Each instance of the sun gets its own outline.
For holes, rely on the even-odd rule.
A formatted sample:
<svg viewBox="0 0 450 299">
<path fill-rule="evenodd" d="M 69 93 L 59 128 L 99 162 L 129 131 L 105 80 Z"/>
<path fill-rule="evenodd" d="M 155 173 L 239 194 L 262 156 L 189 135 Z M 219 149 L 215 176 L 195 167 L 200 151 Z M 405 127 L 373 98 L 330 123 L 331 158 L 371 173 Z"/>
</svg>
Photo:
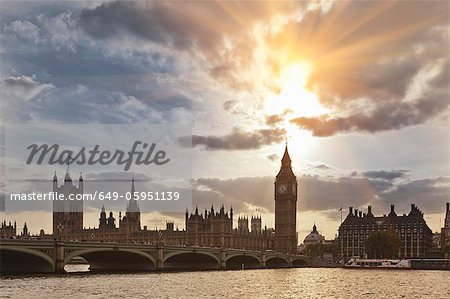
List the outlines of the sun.
<svg viewBox="0 0 450 299">
<path fill-rule="evenodd" d="M 313 117 L 329 113 L 329 111 L 320 104 L 316 95 L 312 92 L 306 89 L 307 82 L 312 70 L 312 66 L 307 63 L 297 63 L 289 66 L 282 71 L 278 81 L 281 88 L 280 92 L 269 94 L 264 104 L 264 113 L 267 115 L 284 115 L 283 120 L 279 125 L 286 130 L 286 136 L 289 141 L 289 146 L 293 154 L 299 154 L 301 157 L 315 150 L 316 142 L 310 131 L 301 130 L 294 124 L 288 120 L 299 117 Z"/>
<path fill-rule="evenodd" d="M 280 93 L 272 93 L 266 98 L 264 109 L 266 114 L 282 114 L 287 112 L 291 113 L 295 117 L 310 117 L 325 114 L 327 111 L 319 102 L 316 95 L 305 88 L 309 76 L 311 72 L 311 65 L 303 62 L 290 65 L 282 72 L 278 81 L 281 88 Z"/>
</svg>

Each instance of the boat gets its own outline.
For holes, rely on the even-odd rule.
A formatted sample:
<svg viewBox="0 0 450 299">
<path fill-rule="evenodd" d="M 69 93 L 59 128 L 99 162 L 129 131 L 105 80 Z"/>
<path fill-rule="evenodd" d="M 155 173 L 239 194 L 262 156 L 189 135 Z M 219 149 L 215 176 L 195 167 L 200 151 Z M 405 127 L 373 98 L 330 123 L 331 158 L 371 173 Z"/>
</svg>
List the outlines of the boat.
<svg viewBox="0 0 450 299">
<path fill-rule="evenodd" d="M 406 269 L 429 270 L 450 270 L 450 259 L 365 259 L 357 257 L 351 257 L 343 266 L 343 268 L 350 269 Z"/>
<path fill-rule="evenodd" d="M 392 259 L 364 259 L 357 257 L 352 257 L 344 264 L 344 268 L 352 268 L 350 269 L 357 268 L 355 269 L 362 268 L 366 269 L 371 268 L 394 269 L 411 269 L 411 265 L 410 260 Z"/>
</svg>

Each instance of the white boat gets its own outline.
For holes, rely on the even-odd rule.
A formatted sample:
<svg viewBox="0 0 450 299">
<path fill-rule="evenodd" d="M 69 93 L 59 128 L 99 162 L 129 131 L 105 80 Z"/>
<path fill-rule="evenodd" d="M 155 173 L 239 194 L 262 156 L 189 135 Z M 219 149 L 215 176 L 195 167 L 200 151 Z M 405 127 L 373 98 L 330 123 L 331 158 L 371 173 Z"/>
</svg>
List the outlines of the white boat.
<svg viewBox="0 0 450 299">
<path fill-rule="evenodd" d="M 368 269 L 372 268 L 391 269 L 411 269 L 411 261 L 406 259 L 364 259 L 357 257 L 352 257 L 344 264 L 344 268 L 352 268 L 360 269 L 358 268 Z"/>
</svg>

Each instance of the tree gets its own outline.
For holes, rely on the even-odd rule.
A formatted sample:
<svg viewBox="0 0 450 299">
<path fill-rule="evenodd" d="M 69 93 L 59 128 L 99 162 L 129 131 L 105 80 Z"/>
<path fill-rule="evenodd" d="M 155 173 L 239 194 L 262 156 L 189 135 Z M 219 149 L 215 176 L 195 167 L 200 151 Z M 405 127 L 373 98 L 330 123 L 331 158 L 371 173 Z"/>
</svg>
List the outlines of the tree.
<svg viewBox="0 0 450 299">
<path fill-rule="evenodd" d="M 306 254 L 307 256 L 316 257 L 322 257 L 323 255 L 323 245 L 320 243 L 317 243 L 313 244 L 308 244 L 305 249 Z"/>
<path fill-rule="evenodd" d="M 401 240 L 396 232 L 392 230 L 387 230 L 385 231 L 379 231 L 371 234 L 366 241 L 366 246 L 368 254 L 370 258 L 392 258 L 397 254 L 401 244 Z"/>
<path fill-rule="evenodd" d="M 448 239 L 444 239 L 444 241 L 441 246 L 442 248 L 443 254 L 444 252 L 444 257 L 446 258 L 450 258 L 450 238 L 446 238 Z"/>
</svg>

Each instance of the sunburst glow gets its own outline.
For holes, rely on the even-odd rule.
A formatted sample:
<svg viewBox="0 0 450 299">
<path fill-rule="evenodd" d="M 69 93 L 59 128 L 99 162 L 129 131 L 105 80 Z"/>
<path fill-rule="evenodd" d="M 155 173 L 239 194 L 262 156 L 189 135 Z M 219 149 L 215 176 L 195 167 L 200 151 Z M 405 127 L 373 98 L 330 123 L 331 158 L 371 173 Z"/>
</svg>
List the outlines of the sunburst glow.
<svg viewBox="0 0 450 299">
<path fill-rule="evenodd" d="M 294 117 L 307 116 L 315 116 L 323 114 L 327 112 L 326 110 L 319 102 L 316 95 L 305 88 L 309 76 L 311 72 L 311 66 L 306 63 L 297 63 L 286 68 L 281 74 L 279 82 L 280 82 L 281 90 L 278 94 L 270 94 L 267 98 L 265 104 L 265 112 L 268 114 L 281 114 L 289 111 Z"/>
</svg>

